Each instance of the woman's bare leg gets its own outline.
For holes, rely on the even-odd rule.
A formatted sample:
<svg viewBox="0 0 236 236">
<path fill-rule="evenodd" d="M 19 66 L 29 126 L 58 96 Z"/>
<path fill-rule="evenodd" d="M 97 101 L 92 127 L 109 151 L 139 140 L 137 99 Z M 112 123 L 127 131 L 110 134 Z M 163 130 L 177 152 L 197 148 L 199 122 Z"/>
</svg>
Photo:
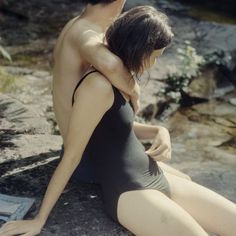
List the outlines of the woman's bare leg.
<svg viewBox="0 0 236 236">
<path fill-rule="evenodd" d="M 191 177 L 184 173 L 172 167 L 161 161 L 157 161 L 158 167 L 159 165 L 161 169 L 165 172 L 167 172 L 180 177 L 183 178 L 184 178 L 191 181 L 192 180 Z"/>
<path fill-rule="evenodd" d="M 203 228 L 210 232 L 216 233 L 221 236 L 236 236 L 236 204 L 213 191 L 203 186 L 196 183 L 176 176 L 166 172 L 164 172 L 169 184 L 171 193 L 171 199 L 188 212 L 192 217 L 196 219 Z"/>
<path fill-rule="evenodd" d="M 160 191 L 151 189 L 141 190 L 129 191 L 122 194 L 121 195 L 118 202 L 118 218 L 120 223 L 129 230 L 133 233 L 138 236 L 181 236 L 206 236 L 208 235 L 190 214 L 173 201 Z"/>
</svg>

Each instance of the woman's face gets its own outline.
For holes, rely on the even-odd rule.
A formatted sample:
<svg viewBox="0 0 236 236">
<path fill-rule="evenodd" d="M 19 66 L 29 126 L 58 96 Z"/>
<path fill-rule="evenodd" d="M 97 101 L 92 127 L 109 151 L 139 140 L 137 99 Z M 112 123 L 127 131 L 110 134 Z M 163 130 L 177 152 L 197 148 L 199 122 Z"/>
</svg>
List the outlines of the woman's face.
<svg viewBox="0 0 236 236">
<path fill-rule="evenodd" d="M 165 49 L 166 48 L 161 48 L 163 49 L 154 50 L 149 58 L 149 60 L 145 61 L 144 65 L 144 69 L 148 69 L 152 67 L 156 62 L 157 58 L 161 56 L 163 53 Z"/>
</svg>

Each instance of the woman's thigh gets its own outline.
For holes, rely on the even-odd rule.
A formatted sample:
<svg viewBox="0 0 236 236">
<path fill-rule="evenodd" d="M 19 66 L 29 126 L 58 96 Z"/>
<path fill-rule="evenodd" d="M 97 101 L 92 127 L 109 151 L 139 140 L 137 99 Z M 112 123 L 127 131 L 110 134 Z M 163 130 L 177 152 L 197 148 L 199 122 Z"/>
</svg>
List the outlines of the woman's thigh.
<svg viewBox="0 0 236 236">
<path fill-rule="evenodd" d="M 190 215 L 196 219 L 203 228 L 210 232 L 213 232 L 221 236 L 236 236 L 236 204 L 217 193 L 195 182 L 184 179 L 171 174 L 164 171 L 165 178 L 166 177 L 170 187 L 171 199 L 180 206 L 187 211 Z"/>
<path fill-rule="evenodd" d="M 118 202 L 118 207 L 117 211 L 119 222 L 125 227 L 133 233 L 138 236 L 174 236 L 178 235 L 185 236 L 206 236 L 208 235 L 195 220 L 192 216 L 177 204 L 160 191 L 151 189 L 144 190 L 129 191 L 122 194 L 121 195 Z"/>
</svg>

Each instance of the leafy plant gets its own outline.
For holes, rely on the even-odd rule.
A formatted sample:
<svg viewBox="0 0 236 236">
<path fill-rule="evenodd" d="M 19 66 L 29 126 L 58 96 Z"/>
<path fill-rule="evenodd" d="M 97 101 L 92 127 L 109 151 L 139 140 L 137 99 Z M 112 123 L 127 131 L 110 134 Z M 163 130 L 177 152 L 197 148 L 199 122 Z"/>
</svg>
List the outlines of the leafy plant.
<svg viewBox="0 0 236 236">
<path fill-rule="evenodd" d="M 222 50 L 216 50 L 218 51 L 213 51 L 213 52 L 208 54 L 204 57 L 205 59 L 206 65 L 210 65 L 225 66 L 229 65 L 231 60 L 232 60 L 232 56 Z"/>
<path fill-rule="evenodd" d="M 10 55 L 3 47 L 3 46 L 0 45 L 0 55 L 4 56 L 2 57 L 5 58 L 11 62 L 12 60 L 11 56 Z"/>
<path fill-rule="evenodd" d="M 13 93 L 18 92 L 22 94 L 22 93 L 24 89 L 27 85 L 27 81 L 23 79 L 23 78 L 19 76 L 13 75 L 7 72 L 4 68 L 0 66 L 0 93 Z"/>
<path fill-rule="evenodd" d="M 192 47 L 190 42 L 185 40 L 183 48 L 179 48 L 177 51 L 178 57 L 181 61 L 180 65 L 179 72 L 172 74 L 168 74 L 166 80 L 167 86 L 164 91 L 163 91 L 166 96 L 170 98 L 171 101 L 175 102 L 179 102 L 180 96 L 180 91 L 185 89 L 189 84 L 192 80 L 194 78 L 200 74 L 200 70 L 201 66 L 205 64 L 205 59 L 201 56 L 197 54 L 196 49 Z"/>
</svg>

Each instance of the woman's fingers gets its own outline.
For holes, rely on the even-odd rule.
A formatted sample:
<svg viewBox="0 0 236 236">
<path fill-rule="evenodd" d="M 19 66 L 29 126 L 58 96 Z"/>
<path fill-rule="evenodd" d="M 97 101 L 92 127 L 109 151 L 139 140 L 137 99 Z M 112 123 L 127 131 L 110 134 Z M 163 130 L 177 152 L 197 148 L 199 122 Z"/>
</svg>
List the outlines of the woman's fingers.
<svg viewBox="0 0 236 236">
<path fill-rule="evenodd" d="M 166 145 L 162 145 L 162 146 L 154 150 L 146 152 L 149 156 L 150 154 L 150 157 L 157 161 L 165 160 L 167 159 L 171 159 L 170 155 L 171 153 L 170 148 L 166 147 Z"/>
<path fill-rule="evenodd" d="M 145 152 L 149 154 L 149 153 L 153 151 L 159 147 L 161 147 L 161 141 L 159 140 L 154 140 L 151 146 L 151 147 Z"/>
<path fill-rule="evenodd" d="M 9 229 L 5 229 L 7 230 L 2 231 L 0 235 L 3 236 L 11 236 L 26 233 L 24 231 L 19 229 L 20 228 L 11 228 Z"/>
<path fill-rule="evenodd" d="M 148 154 L 153 155 L 161 155 L 165 150 L 169 150 L 169 147 L 166 145 L 164 144 L 158 147 L 156 146 L 151 147 L 148 151 L 147 149 L 147 152 Z"/>
<path fill-rule="evenodd" d="M 23 220 L 8 222 L 3 225 L 1 229 L 0 227 L 0 236 L 11 236 L 18 235 L 20 234 L 22 236 L 22 235 L 29 236 L 34 236 L 39 234 L 43 226 L 41 221 L 40 220 L 36 218 L 37 219 L 29 220 Z"/>
<path fill-rule="evenodd" d="M 170 160 L 171 159 L 171 155 L 169 151 L 167 150 L 165 150 L 162 154 L 158 155 L 154 155 L 150 157 L 156 161 L 161 161 Z"/>
<path fill-rule="evenodd" d="M 4 223 L 0 229 L 0 233 L 1 231 L 1 230 L 8 226 L 9 225 L 13 223 L 15 223 L 15 221 L 8 221 L 10 222 L 6 222 L 5 225 Z"/>
<path fill-rule="evenodd" d="M 12 231 L 16 229 L 16 225 L 15 227 L 14 222 L 8 222 L 4 224 L 0 229 L 0 235 L 9 235 L 11 232 Z"/>
</svg>

